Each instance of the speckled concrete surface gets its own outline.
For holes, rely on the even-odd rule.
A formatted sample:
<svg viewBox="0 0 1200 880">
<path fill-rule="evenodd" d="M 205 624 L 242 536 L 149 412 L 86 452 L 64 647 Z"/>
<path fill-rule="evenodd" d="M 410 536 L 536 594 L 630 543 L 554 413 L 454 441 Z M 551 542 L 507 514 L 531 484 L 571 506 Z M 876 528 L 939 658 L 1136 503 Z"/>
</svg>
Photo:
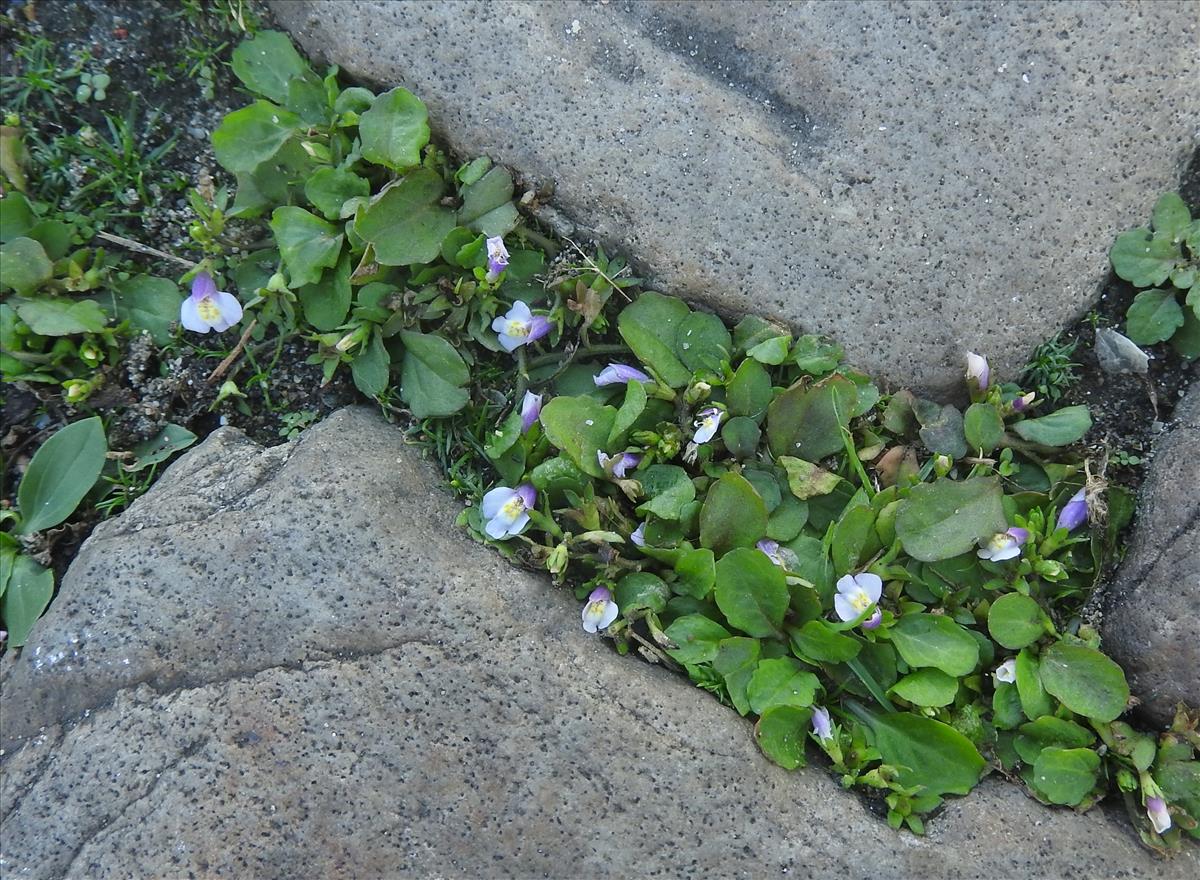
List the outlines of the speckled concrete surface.
<svg viewBox="0 0 1200 880">
<path fill-rule="evenodd" d="M 231 431 L 221 431 L 173 465 L 153 490 L 91 537 L 20 660 L 4 672 L 0 709 L 6 743 L 0 769 L 0 874 L 11 877 L 762 877 L 1081 878 L 1192 877 L 1200 868 L 1194 847 L 1173 862 L 1159 863 L 1141 849 L 1121 816 L 1046 809 L 998 780 L 951 804 L 925 839 L 894 833 L 819 768 L 787 774 L 758 755 L 749 725 L 701 691 L 633 659 L 622 658 L 578 627 L 578 604 L 540 577 L 517 571 L 451 526 L 458 504 L 437 488 L 438 476 L 378 416 L 360 408 L 340 412 L 284 447 L 263 451 Z"/>
<path fill-rule="evenodd" d="M 1175 186 L 1200 128 L 1200 21 L 1193 2 L 913 3 L 379 2 L 273 0 L 273 12 L 309 53 L 381 84 L 404 84 L 425 99 L 438 132 L 465 154 L 487 154 L 557 188 L 556 201 L 585 230 L 639 259 L 667 290 L 736 312 L 764 312 L 842 341 L 854 361 L 877 376 L 937 392 L 957 385 L 964 349 L 986 352 L 1001 375 L 1013 376 L 1035 344 L 1088 309 L 1108 268 L 1106 252 L 1117 232 L 1144 223 L 1156 195 Z"/>
<path fill-rule="evenodd" d="M 1200 641 L 1195 633 L 1200 614 L 1200 498 L 1196 491 L 1200 483 L 1200 385 L 1194 385 L 1175 410 L 1173 422 L 1155 444 L 1153 458 L 1139 500 L 1137 524 L 1126 557 L 1108 593 L 1113 598 L 1103 627 L 1104 646 L 1125 668 L 1133 691 L 1144 701 L 1143 711 L 1158 723 L 1168 724 L 1180 700 L 1200 708 Z"/>
</svg>

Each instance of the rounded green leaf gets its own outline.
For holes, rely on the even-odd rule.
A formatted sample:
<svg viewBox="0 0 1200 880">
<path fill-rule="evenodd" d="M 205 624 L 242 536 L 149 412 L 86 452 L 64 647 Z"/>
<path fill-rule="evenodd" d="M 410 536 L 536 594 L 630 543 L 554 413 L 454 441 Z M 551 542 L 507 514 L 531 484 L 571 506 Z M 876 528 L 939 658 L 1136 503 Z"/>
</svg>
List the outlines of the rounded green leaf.
<svg viewBox="0 0 1200 880">
<path fill-rule="evenodd" d="M 739 416 L 730 419 L 721 426 L 721 437 L 731 455 L 739 459 L 747 459 L 753 457 L 756 453 L 761 436 L 761 432 L 755 421 L 746 417 Z"/>
<path fill-rule="evenodd" d="M 314 76 L 307 62 L 298 54 L 287 34 L 276 31 L 259 31 L 255 36 L 239 44 L 232 53 L 231 66 L 236 76 L 251 90 L 277 103 L 283 103 L 288 96 L 290 82 L 294 79 Z"/>
<path fill-rule="evenodd" d="M 790 657 L 761 660 L 747 685 L 747 695 L 753 712 L 760 715 L 777 706 L 810 707 L 821 684 L 816 676 L 807 670 L 797 661 Z"/>
<path fill-rule="evenodd" d="M 855 658 L 861 651 L 864 642 L 835 629 L 829 622 L 817 619 L 808 621 L 798 629 L 789 629 L 790 640 L 794 652 L 804 659 L 816 662 L 842 663 Z"/>
<path fill-rule="evenodd" d="M 731 701 L 740 715 L 747 715 L 750 709 L 746 688 L 757 666 L 761 652 L 761 643 L 754 638 L 733 637 L 722 640 L 712 663 L 713 668 L 723 679 Z"/>
<path fill-rule="evenodd" d="M 636 509 L 642 515 L 651 514 L 665 520 L 675 521 L 680 519 L 685 506 L 695 499 L 695 487 L 686 471 L 679 466 L 657 464 L 637 472 L 636 476 L 642 486 L 643 494 L 647 500 Z M 545 418 L 543 409 L 543 425 Z"/>
<path fill-rule="evenodd" d="M 1015 738 L 1014 745 L 1022 760 L 1029 764 L 1035 763 L 1042 750 L 1048 747 L 1071 748 L 1089 747 L 1095 740 L 1095 735 L 1087 729 L 1071 721 L 1048 715 L 1021 725 L 1019 735 Z"/>
<path fill-rule="evenodd" d="M 688 384 L 692 373 L 675 355 L 674 342 L 680 326 L 691 314 L 689 307 L 680 299 L 649 291 L 644 293 L 621 311 L 618 317 L 618 328 L 621 335 L 642 363 L 650 367 L 665 383 L 674 388 L 680 388 Z"/>
<path fill-rule="evenodd" d="M 66 336 L 81 333 L 100 333 L 108 322 L 108 317 L 98 303 L 92 300 L 73 300 L 61 298 L 40 298 L 16 303 L 16 312 L 34 333 L 45 336 Z M 179 318 L 176 310 L 175 319 Z"/>
<path fill-rule="evenodd" d="M 702 546 L 712 549 L 719 556 L 735 547 L 751 547 L 765 535 L 768 515 L 763 500 L 750 483 L 741 475 L 730 472 L 723 475 L 709 490 L 700 514 L 700 541 Z"/>
<path fill-rule="evenodd" d="M 1101 652 L 1085 646 L 1058 642 L 1044 652 L 1040 661 L 1040 679 L 1046 691 L 1058 699 L 1071 711 L 1099 722 L 1110 722 L 1124 712 L 1130 693 L 1124 673 L 1120 666 Z"/>
<path fill-rule="evenodd" d="M 405 89 L 398 87 L 378 96 L 367 111 L 360 116 L 359 127 L 363 158 L 398 172 L 420 165 L 420 151 L 429 142 L 430 132 L 426 107 L 418 98 Z"/>
<path fill-rule="evenodd" d="M 1153 235 L 1147 228 L 1139 228 L 1119 234 L 1110 252 L 1110 260 L 1116 274 L 1136 287 L 1152 287 L 1162 284 L 1170 275 L 1181 255 L 1179 246 L 1169 235 Z"/>
<path fill-rule="evenodd" d="M 507 169 L 498 166 L 493 168 L 472 184 L 464 187 L 462 191 L 462 205 L 458 213 L 458 223 L 490 237 L 505 234 L 513 229 L 519 220 L 519 214 L 512 202 L 514 187 L 512 177 Z"/>
<path fill-rule="evenodd" d="M 304 189 L 306 198 L 326 219 L 335 220 L 341 217 L 342 206 L 351 198 L 368 196 L 370 192 L 370 184 L 366 179 L 349 171 L 330 167 L 323 167 L 314 172 L 305 182 Z"/>
<path fill-rule="evenodd" d="M 440 255 L 442 243 L 456 225 L 454 213 L 439 204 L 444 191 L 444 182 L 438 174 L 430 169 L 420 168 L 410 173 L 397 183 L 389 187 L 356 217 L 354 229 L 359 236 L 373 245 L 377 262 L 389 266 L 408 265 L 431 262 Z"/>
<path fill-rule="evenodd" d="M 248 174 L 276 155 L 287 141 L 303 124 L 299 116 L 265 101 L 257 101 L 251 105 L 226 115 L 211 137 L 216 160 L 227 170 L 236 174 Z"/>
<path fill-rule="evenodd" d="M 1184 322 L 1183 311 L 1173 290 L 1154 289 L 1141 292 L 1135 297 L 1126 314 L 1127 323 L 1126 332 L 1130 339 L 1141 346 L 1168 340 Z"/>
<path fill-rule="evenodd" d="M 465 387 L 470 379 L 469 369 L 461 356 L 447 340 L 441 336 L 401 330 L 400 336 L 405 348 L 402 366 L 400 394 L 416 418 L 451 415 L 467 404 L 469 395 Z"/>
<path fill-rule="evenodd" d="M 1093 425 L 1087 405 L 1077 405 L 1065 407 L 1043 417 L 1023 420 L 1013 426 L 1014 431 L 1025 440 L 1042 445 L 1056 447 L 1066 446 L 1081 440 Z"/>
<path fill-rule="evenodd" d="M 767 710 L 755 725 L 755 739 L 766 757 L 783 768 L 791 770 L 806 765 L 805 750 L 808 728 L 812 714 L 810 709 L 787 705 L 782 705 Z"/>
<path fill-rule="evenodd" d="M 715 584 L 715 559 L 711 550 L 705 549 L 681 550 L 674 566 L 678 579 L 673 583 L 673 588 L 676 593 L 703 600 L 709 596 Z"/>
<path fill-rule="evenodd" d="M 43 567 L 27 556 L 17 555 L 13 561 L 12 568 L 7 585 L 0 600 L 0 615 L 8 632 L 7 644 L 11 647 L 20 647 L 25 644 L 32 626 L 41 615 L 51 600 L 54 588 L 54 576 L 52 571 Z"/>
<path fill-rule="evenodd" d="M 918 706 L 939 707 L 950 705 L 956 697 L 959 686 L 959 680 L 935 668 L 926 668 L 917 670 L 903 677 L 891 688 L 890 693 Z"/>
<path fill-rule="evenodd" d="M 598 461 L 597 452 L 603 451 L 616 416 L 616 410 L 589 398 L 564 396 L 554 398 L 542 408 L 540 422 L 550 442 L 569 457 L 580 469 L 594 477 L 606 477 Z M 644 471 L 639 477 L 648 479 Z M 690 480 L 686 480 L 690 489 Z"/>
<path fill-rule="evenodd" d="M 270 225 L 289 275 L 289 287 L 294 289 L 318 282 L 325 268 L 333 267 L 337 262 L 341 253 L 344 237 L 339 228 L 297 206 L 282 206 L 273 211 Z"/>
<path fill-rule="evenodd" d="M 623 577 L 616 585 L 615 598 L 622 616 L 627 618 L 638 612 L 647 611 L 660 614 L 665 608 L 671 594 L 670 590 L 664 581 L 656 575 L 648 572 L 634 572 Z"/>
<path fill-rule="evenodd" d="M 889 631 L 894 645 L 908 665 L 915 668 L 932 667 L 939 669 L 948 675 L 957 677 L 967 675 L 975 669 L 979 660 L 979 644 L 965 629 L 948 617 L 941 615 L 918 613 L 904 615 Z"/>
<path fill-rule="evenodd" d="M 1053 706 L 1043 687 L 1040 676 L 1040 665 L 1037 657 L 1029 648 L 1020 650 L 1015 663 L 1016 687 L 1023 713 L 1031 720 L 1050 714 Z"/>
<path fill-rule="evenodd" d="M 763 553 L 755 549 L 740 548 L 730 551 L 717 561 L 715 568 L 715 598 L 719 608 L 731 625 L 746 634 L 758 638 L 780 635 L 780 628 L 789 603 L 789 594 L 782 570 Z"/>
<path fill-rule="evenodd" d="M 0 246 L 0 289 L 11 289 L 23 296 L 33 292 L 52 276 L 52 265 L 42 245 L 33 239 L 25 237 L 17 237 Z"/>
<path fill-rule="evenodd" d="M 810 387 L 801 382 L 795 384 L 777 396 L 768 408 L 767 423 L 768 443 L 773 454 L 777 456 L 792 456 L 814 462 L 828 455 L 844 450 L 843 429 L 847 427 L 858 401 L 858 390 L 854 383 L 845 377 L 833 375 Z"/>
<path fill-rule="evenodd" d="M 975 477 L 961 482 L 944 478 L 931 483 L 915 486 L 900 503 L 895 522 L 896 534 L 906 552 L 916 559 L 927 562 L 943 560 L 965 553 L 979 542 L 1008 528 L 1002 504 L 1002 490 L 996 477 Z"/>
<path fill-rule="evenodd" d="M 989 453 L 999 445 L 1004 433 L 1004 424 L 999 412 L 994 405 L 985 403 L 975 403 L 970 406 L 964 415 L 964 431 L 968 444 L 974 449 Z"/>
<path fill-rule="evenodd" d="M 991 606 L 988 616 L 988 629 L 994 640 L 1007 649 L 1018 650 L 1034 643 L 1045 633 L 1043 612 L 1036 601 L 1019 593 L 1011 593 L 1000 597 Z"/>
<path fill-rule="evenodd" d="M 1192 221 L 1190 213 L 1185 203 L 1178 193 L 1166 193 L 1156 201 L 1152 214 L 1152 226 L 1155 232 L 1167 235 L 1177 241 L 1182 239 L 1186 233 Z"/>
<path fill-rule="evenodd" d="M 903 787 L 922 787 L 923 794 L 940 795 L 949 793 L 966 795 L 978 782 L 987 764 L 970 740 L 951 727 L 941 722 L 907 713 L 893 713 L 880 716 L 871 716 L 870 721 L 876 745 L 886 763 L 898 769 L 897 783 Z"/>
<path fill-rule="evenodd" d="M 779 542 L 789 542 L 796 538 L 800 533 L 808 519 L 808 504 L 793 497 L 784 497 L 779 505 L 770 515 L 767 526 L 766 537 Z"/>
<path fill-rule="evenodd" d="M 112 285 L 112 301 L 115 307 L 115 316 L 118 321 L 128 320 L 133 328 L 148 332 L 157 345 L 166 345 L 172 338 L 172 326 L 180 321 L 180 307 L 184 298 L 177 284 L 169 279 L 143 275 L 134 275 L 126 281 Z"/>
<path fill-rule="evenodd" d="M 1100 766 L 1100 758 L 1094 751 L 1084 748 L 1067 749 L 1052 747 L 1042 750 L 1033 767 L 1032 783 L 1035 790 L 1051 803 L 1074 806 L 1080 803 L 1092 790 L 1095 786 Z"/>
<path fill-rule="evenodd" d="M 99 478 L 108 451 L 104 430 L 100 418 L 96 416 L 73 423 L 61 429 L 42 445 L 34 455 L 18 488 L 18 505 L 22 516 L 20 532 L 27 534 L 57 525 L 68 517 Z"/>
<path fill-rule="evenodd" d="M 677 647 L 666 652 L 679 663 L 691 665 L 712 661 L 716 657 L 720 642 L 730 637 L 730 633 L 718 623 L 700 614 L 688 614 L 678 618 L 665 630 L 665 634 Z"/>
</svg>

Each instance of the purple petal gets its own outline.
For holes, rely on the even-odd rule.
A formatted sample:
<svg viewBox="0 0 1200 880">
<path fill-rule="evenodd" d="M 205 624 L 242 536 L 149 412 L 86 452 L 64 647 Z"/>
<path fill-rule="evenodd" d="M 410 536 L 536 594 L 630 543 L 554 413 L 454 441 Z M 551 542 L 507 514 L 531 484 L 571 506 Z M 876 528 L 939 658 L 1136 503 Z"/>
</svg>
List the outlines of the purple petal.
<svg viewBox="0 0 1200 880">
<path fill-rule="evenodd" d="M 612 594 L 606 587 L 596 587 L 588 597 L 589 603 L 594 602 L 603 601 L 607 602 L 612 600 Z"/>
<path fill-rule="evenodd" d="M 601 386 L 616 384 L 624 384 L 630 381 L 650 382 L 650 376 L 628 365 L 616 363 L 611 363 L 594 377 L 594 385 Z"/>
<path fill-rule="evenodd" d="M 768 539 L 762 539 L 756 543 L 756 547 L 762 552 L 771 557 L 773 557 L 778 553 L 779 547 L 778 542 Z"/>
<path fill-rule="evenodd" d="M 646 543 L 644 535 L 646 526 L 646 522 L 643 522 L 631 533 L 630 538 L 631 543 L 638 547 L 644 547 Z"/>
<path fill-rule="evenodd" d="M 534 423 L 538 421 L 542 405 L 542 395 L 536 395 L 529 391 L 526 391 L 521 406 L 521 415 L 522 433 L 527 433 Z"/>
<path fill-rule="evenodd" d="M 1016 527 L 1012 527 L 1007 530 L 1006 534 L 1016 540 L 1018 546 L 1023 546 L 1028 540 L 1030 536 L 1030 532 L 1024 528 Z"/>
<path fill-rule="evenodd" d="M 642 456 L 637 454 L 629 453 L 623 453 L 618 458 L 616 463 L 613 468 L 613 475 L 618 478 L 624 478 L 628 470 L 637 467 L 641 460 Z"/>
<path fill-rule="evenodd" d="M 526 509 L 530 509 L 536 507 L 537 494 L 535 489 L 531 483 L 524 483 L 516 489 L 516 493 L 522 500 Z"/>
<path fill-rule="evenodd" d="M 871 617 L 862 623 L 862 629 L 867 630 L 872 630 L 878 627 L 882 621 L 882 611 L 877 607 Z"/>
<path fill-rule="evenodd" d="M 813 708 L 812 723 L 813 732 L 820 740 L 824 741 L 832 739 L 832 731 L 830 714 L 826 708 L 818 706 Z"/>
<path fill-rule="evenodd" d="M 530 326 L 526 341 L 531 343 L 547 335 L 553 327 L 548 318 L 541 316 L 532 316 L 530 320 Z"/>
<path fill-rule="evenodd" d="M 209 273 L 205 272 L 201 272 L 196 275 L 193 280 L 191 294 L 191 298 L 198 303 L 202 299 L 214 296 L 217 292 L 215 281 Z"/>
<path fill-rule="evenodd" d="M 1086 521 L 1088 512 L 1085 490 L 1081 488 L 1068 502 L 1060 512 L 1058 516 L 1055 528 L 1072 531 Z"/>
</svg>

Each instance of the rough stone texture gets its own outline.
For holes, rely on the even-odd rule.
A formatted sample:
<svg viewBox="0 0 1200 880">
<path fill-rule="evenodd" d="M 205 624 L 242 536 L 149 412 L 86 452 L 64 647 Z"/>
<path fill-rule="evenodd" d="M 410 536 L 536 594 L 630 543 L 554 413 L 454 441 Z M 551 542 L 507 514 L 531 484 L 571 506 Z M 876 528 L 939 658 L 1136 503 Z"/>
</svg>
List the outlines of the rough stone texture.
<svg viewBox="0 0 1200 880">
<path fill-rule="evenodd" d="M 1200 642 L 1195 631 L 1200 617 L 1200 485 L 1200 384 L 1194 384 L 1175 410 L 1173 423 L 1155 443 L 1154 456 L 1141 492 L 1135 531 L 1126 557 L 1108 593 L 1112 604 L 1105 615 L 1104 648 L 1123 664 L 1134 693 L 1144 701 L 1143 710 L 1158 724 L 1168 723 L 1179 700 L 1200 709 Z"/>
<path fill-rule="evenodd" d="M 856 363 L 881 377 L 939 392 L 958 384 L 964 350 L 986 351 L 1001 374 L 1013 375 L 1038 339 L 1086 311 L 1108 269 L 1107 250 L 1117 232 L 1145 222 L 1155 195 L 1176 186 L 1200 124 L 1199 19 L 1193 2 L 1113 3 L 693 3 L 619 2 L 418 3 L 274 0 L 271 9 L 311 55 L 388 86 L 402 83 L 427 101 L 435 127 L 463 154 L 487 154 L 557 188 L 557 203 L 589 232 L 631 254 L 670 291 L 731 311 L 763 312 L 840 340 Z"/>
<path fill-rule="evenodd" d="M 611 649 L 578 627 L 578 603 L 537 576 L 516 570 L 450 526 L 458 504 L 438 488 L 436 474 L 378 416 L 363 409 L 342 411 L 289 445 L 264 451 L 232 430 L 221 430 L 183 458 L 129 512 L 97 529 L 68 573 L 59 598 L 3 681 L 4 754 L 0 784 L 0 872 L 6 877 L 714 877 L 877 877 L 883 865 L 894 875 L 936 878 L 1184 878 L 1200 869 L 1195 847 L 1165 864 L 1141 850 L 1123 817 L 1046 809 L 998 780 L 951 804 L 925 839 L 892 832 L 820 768 L 789 774 L 759 756 L 748 724 L 698 689 Z"/>
</svg>

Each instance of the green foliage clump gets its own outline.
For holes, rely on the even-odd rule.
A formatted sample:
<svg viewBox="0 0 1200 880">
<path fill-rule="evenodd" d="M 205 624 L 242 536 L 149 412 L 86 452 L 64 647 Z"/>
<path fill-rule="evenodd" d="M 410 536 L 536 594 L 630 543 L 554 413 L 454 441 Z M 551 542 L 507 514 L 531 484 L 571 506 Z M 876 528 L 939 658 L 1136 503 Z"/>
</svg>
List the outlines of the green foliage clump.
<svg viewBox="0 0 1200 880">
<path fill-rule="evenodd" d="M 1142 291 L 1137 294 L 1126 315 L 1126 333 L 1136 344 L 1147 345 L 1168 341 L 1179 354 L 1188 359 L 1200 358 L 1200 219 L 1193 219 L 1187 207 L 1178 194 L 1168 193 L 1159 198 L 1154 207 L 1150 226 L 1127 231 L 1118 236 L 1110 252 L 1110 260 L 1117 275 Z"/>
</svg>

